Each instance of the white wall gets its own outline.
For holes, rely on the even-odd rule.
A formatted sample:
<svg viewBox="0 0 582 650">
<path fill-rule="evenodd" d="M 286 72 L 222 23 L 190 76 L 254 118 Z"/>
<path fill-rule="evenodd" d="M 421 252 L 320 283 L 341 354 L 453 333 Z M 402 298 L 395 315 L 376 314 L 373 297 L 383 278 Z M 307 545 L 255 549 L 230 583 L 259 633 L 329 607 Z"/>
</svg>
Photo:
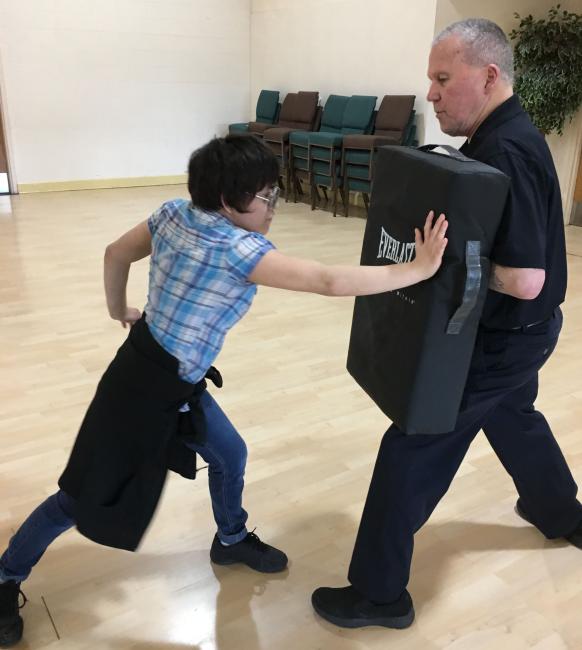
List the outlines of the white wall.
<svg viewBox="0 0 582 650">
<path fill-rule="evenodd" d="M 172 175 L 184 173 L 190 151 L 248 112 L 250 75 L 250 0 L 1 0 L 0 5 L 0 54 L 3 101 L 12 163 L 18 183 L 105 178 Z"/>
<path fill-rule="evenodd" d="M 19 183 L 182 174 L 190 151 L 216 133 L 224 133 L 227 123 L 249 119 L 261 87 L 283 91 L 319 90 L 324 101 L 330 92 L 350 94 L 416 94 L 420 142 L 462 142 L 443 135 L 425 96 L 428 86 L 426 72 L 430 43 L 435 33 L 451 21 L 473 15 L 486 15 L 508 30 L 515 25 L 513 11 L 543 15 L 555 0 L 492 0 L 486 4 L 479 0 L 217 0 L 0 0 L 0 90 L 12 169 Z M 548 140 L 560 175 L 566 213 L 570 204 L 582 131 L 580 115 L 561 138 L 552 135 Z M 562 0 L 562 7 L 579 12 L 581 0 Z"/>
<path fill-rule="evenodd" d="M 579 161 L 582 149 L 582 107 L 570 122 L 566 123 L 563 135 L 559 136 L 555 134 L 548 136 L 547 141 L 552 153 L 560 180 L 565 219 L 568 223 L 573 215 L 573 200 Z M 582 13 L 582 0 L 561 0 L 561 9 L 576 13 Z"/>
<path fill-rule="evenodd" d="M 250 101 L 253 108 L 260 88 L 279 89 L 283 93 L 299 90 L 319 90 L 324 101 L 331 92 L 343 94 L 376 94 L 379 98 L 386 94 L 417 94 L 416 107 L 419 118 L 419 138 L 421 142 L 462 144 L 465 138 L 451 138 L 442 133 L 431 106 L 424 98 L 429 87 L 426 73 L 431 41 L 442 28 L 454 21 L 473 16 L 487 17 L 496 22 L 507 32 L 518 25 L 514 12 L 544 16 L 556 0 L 491 0 L 485 3 L 481 0 L 415 0 L 409 3 L 402 0 L 252 0 L 251 33 L 251 90 Z M 574 174 L 579 155 L 581 119 L 568 126 L 563 137 L 551 136 L 548 140 L 559 173 L 566 216 L 572 200 Z M 582 0 L 562 0 L 562 8 L 572 11 L 580 11 Z"/>
<path fill-rule="evenodd" d="M 436 0 L 416 0 L 409 2 L 398 0 L 253 0 L 251 23 L 251 104 L 255 102 L 260 88 L 278 89 L 283 93 L 300 90 L 319 90 L 323 101 L 330 93 L 378 95 L 379 101 L 384 94 L 415 94 L 421 134 L 426 121 L 434 120 L 432 109 L 424 99 L 428 88 L 426 73 L 428 56 L 433 35 Z"/>
</svg>

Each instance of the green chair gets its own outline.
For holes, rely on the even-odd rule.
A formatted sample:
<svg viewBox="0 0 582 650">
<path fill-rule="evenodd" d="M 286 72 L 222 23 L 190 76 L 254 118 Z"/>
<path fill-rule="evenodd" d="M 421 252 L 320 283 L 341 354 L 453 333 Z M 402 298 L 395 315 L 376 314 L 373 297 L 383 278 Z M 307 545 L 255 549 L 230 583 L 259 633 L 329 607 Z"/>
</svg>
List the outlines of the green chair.
<svg viewBox="0 0 582 650">
<path fill-rule="evenodd" d="M 292 131 L 289 135 L 289 161 L 288 165 L 290 169 L 291 183 L 293 190 L 293 202 L 297 201 L 297 189 L 302 193 L 301 180 L 309 180 L 309 139 L 312 131 Z M 317 132 L 336 133 L 341 133 L 342 119 L 349 97 L 333 94 L 328 97 L 324 107 L 319 128 L 313 129 Z"/>
<path fill-rule="evenodd" d="M 343 138 L 342 169 L 342 177 L 344 212 L 345 216 L 349 216 L 349 192 L 354 191 L 361 192 L 367 211 L 373 176 L 375 157 L 378 147 L 385 145 L 395 145 L 414 146 L 416 130 L 414 106 L 415 96 L 411 95 L 400 96 L 392 95 L 385 95 L 376 116 L 374 131 L 373 135 L 349 135 Z"/>
<path fill-rule="evenodd" d="M 376 96 L 353 95 L 348 99 L 343 114 L 339 133 L 321 132 L 309 134 L 309 174 L 311 189 L 311 209 L 315 209 L 319 197 L 318 188 L 329 188 L 333 194 L 333 213 L 336 217 L 337 209 L 337 198 L 338 188 L 343 195 L 341 170 L 342 146 L 344 137 L 351 134 L 358 134 L 371 133 L 374 122 L 374 110 L 377 98 Z"/>
<path fill-rule="evenodd" d="M 270 125 L 276 123 L 280 107 L 279 98 L 279 91 L 267 90 L 261 90 L 257 101 L 256 110 L 256 118 L 255 122 L 239 123 L 234 123 L 229 125 L 229 133 L 243 133 L 252 130 L 249 125 L 257 123 Z"/>
</svg>

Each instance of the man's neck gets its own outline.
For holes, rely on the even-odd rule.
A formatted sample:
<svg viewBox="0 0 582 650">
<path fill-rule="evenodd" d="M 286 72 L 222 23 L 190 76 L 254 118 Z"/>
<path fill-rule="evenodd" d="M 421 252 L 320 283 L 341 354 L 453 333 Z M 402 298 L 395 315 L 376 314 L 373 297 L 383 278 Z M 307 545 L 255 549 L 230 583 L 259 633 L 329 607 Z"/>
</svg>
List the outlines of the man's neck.
<svg viewBox="0 0 582 650">
<path fill-rule="evenodd" d="M 494 95 L 490 96 L 489 100 L 484 105 L 478 117 L 470 131 L 470 132 L 467 136 L 468 141 L 470 142 L 476 131 L 489 115 L 513 95 L 513 88 L 510 86 L 500 90 Z"/>
</svg>

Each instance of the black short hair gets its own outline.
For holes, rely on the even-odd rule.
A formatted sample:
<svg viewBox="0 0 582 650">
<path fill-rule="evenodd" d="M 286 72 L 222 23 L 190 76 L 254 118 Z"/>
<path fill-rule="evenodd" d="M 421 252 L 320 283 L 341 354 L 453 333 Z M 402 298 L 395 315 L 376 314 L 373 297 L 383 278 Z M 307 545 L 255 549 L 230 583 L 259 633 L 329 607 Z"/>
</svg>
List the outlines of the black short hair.
<svg viewBox="0 0 582 650">
<path fill-rule="evenodd" d="M 214 139 L 192 153 L 188 167 L 188 188 L 193 205 L 208 211 L 220 210 L 224 203 L 240 212 L 246 211 L 255 194 L 267 186 L 276 184 L 279 177 L 279 166 L 276 156 L 257 136 L 249 134 L 238 134 Z"/>
</svg>

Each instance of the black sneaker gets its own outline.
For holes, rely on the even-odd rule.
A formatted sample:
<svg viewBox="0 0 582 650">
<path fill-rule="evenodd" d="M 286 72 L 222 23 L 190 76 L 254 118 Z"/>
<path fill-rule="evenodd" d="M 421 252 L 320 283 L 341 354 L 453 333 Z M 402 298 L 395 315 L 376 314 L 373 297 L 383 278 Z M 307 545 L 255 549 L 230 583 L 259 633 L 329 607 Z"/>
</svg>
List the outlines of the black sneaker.
<svg viewBox="0 0 582 650">
<path fill-rule="evenodd" d="M 525 512 L 521 503 L 519 499 L 518 500 L 515 505 L 514 510 L 518 516 L 519 516 L 527 522 L 533 525 L 533 523 Z"/>
<path fill-rule="evenodd" d="M 357 628 L 369 626 L 381 626 L 390 628 L 401 629 L 409 627 L 414 620 L 415 615 L 412 600 L 410 595 L 406 589 L 397 601 L 387 604 L 377 604 L 368 600 L 351 585 L 343 588 L 332 588 L 322 587 L 315 590 L 312 595 L 312 604 L 315 610 L 321 617 L 335 625 L 346 628 Z"/>
<path fill-rule="evenodd" d="M 574 546 L 582 550 L 582 522 L 574 531 L 564 538 Z"/>
<path fill-rule="evenodd" d="M 582 521 L 575 530 L 569 534 L 563 537 L 574 546 L 582 550 Z M 516 513 L 519 516 L 527 522 L 535 526 L 525 511 L 519 499 L 518 500 L 514 508 Z"/>
<path fill-rule="evenodd" d="M 226 565 L 242 563 L 257 571 L 265 573 L 273 573 L 282 571 L 287 567 L 288 559 L 283 552 L 261 541 L 254 532 L 250 532 L 244 539 L 235 544 L 224 546 L 220 541 L 217 535 L 215 535 L 210 552 L 210 557 L 212 562 L 219 565 Z"/>
<path fill-rule="evenodd" d="M 12 646 L 19 642 L 22 637 L 23 629 L 23 621 L 19 614 L 19 609 L 23 607 L 26 603 L 26 598 L 20 590 L 20 583 L 9 581 L 4 583 L 0 583 L 0 648 L 7 648 Z M 22 594 L 23 600 L 22 605 L 19 605 L 19 595 Z"/>
</svg>

